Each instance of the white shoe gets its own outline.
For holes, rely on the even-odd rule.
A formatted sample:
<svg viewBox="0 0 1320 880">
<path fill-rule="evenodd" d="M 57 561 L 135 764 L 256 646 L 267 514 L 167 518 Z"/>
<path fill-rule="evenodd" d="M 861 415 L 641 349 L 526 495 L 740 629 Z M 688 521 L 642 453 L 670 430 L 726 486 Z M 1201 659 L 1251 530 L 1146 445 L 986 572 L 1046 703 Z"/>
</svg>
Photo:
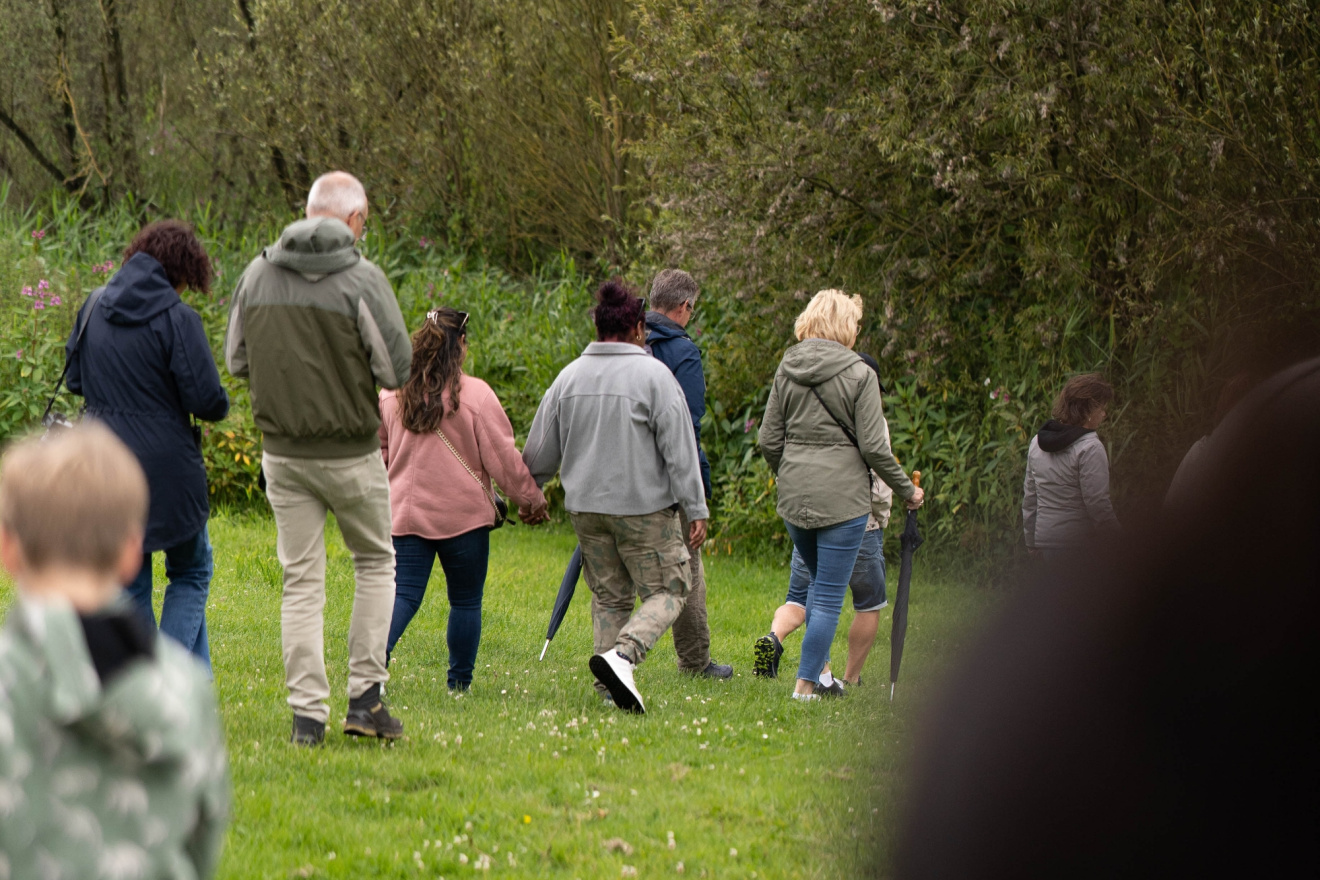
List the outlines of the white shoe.
<svg viewBox="0 0 1320 880">
<path fill-rule="evenodd" d="M 804 701 L 818 701 L 821 699 L 820 695 L 813 693 L 800 693 L 794 692 L 790 694 L 793 700 Z"/>
<path fill-rule="evenodd" d="M 589 662 L 589 667 L 593 674 L 609 691 L 617 707 L 623 710 L 643 715 L 645 711 L 641 696 L 635 685 L 633 673 L 636 666 L 613 649 L 602 654 L 594 655 Z"/>
</svg>

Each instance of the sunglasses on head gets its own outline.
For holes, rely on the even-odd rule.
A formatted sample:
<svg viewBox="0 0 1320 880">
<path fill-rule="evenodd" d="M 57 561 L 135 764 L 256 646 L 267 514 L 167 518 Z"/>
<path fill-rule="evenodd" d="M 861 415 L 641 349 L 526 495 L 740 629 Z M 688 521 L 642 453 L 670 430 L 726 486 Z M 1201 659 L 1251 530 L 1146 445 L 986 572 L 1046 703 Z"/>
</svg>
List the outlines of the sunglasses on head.
<svg viewBox="0 0 1320 880">
<path fill-rule="evenodd" d="M 459 318 L 459 322 L 457 330 L 460 335 L 465 334 L 465 330 L 469 317 L 469 313 L 465 311 L 456 311 Z M 427 319 L 440 326 L 440 314 L 439 310 L 432 310 L 427 313 Z"/>
</svg>

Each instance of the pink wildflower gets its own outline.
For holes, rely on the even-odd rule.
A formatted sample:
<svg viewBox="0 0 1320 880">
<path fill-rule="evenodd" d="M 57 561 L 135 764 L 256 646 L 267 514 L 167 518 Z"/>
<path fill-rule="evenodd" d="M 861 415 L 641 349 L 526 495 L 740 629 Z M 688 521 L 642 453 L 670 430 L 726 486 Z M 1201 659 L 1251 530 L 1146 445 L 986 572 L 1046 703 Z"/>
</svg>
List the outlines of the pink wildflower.
<svg viewBox="0 0 1320 880">
<path fill-rule="evenodd" d="M 24 350 L 20 349 L 16 351 L 15 356 L 16 359 L 21 360 L 23 356 L 23 351 Z"/>
<path fill-rule="evenodd" d="M 429 238 L 425 237 L 420 237 L 418 243 L 419 247 L 425 249 L 431 246 L 432 242 Z"/>
<path fill-rule="evenodd" d="M 43 300 L 39 300 L 34 303 L 33 309 L 37 310 L 41 310 L 45 308 L 45 304 Z"/>
<path fill-rule="evenodd" d="M 45 279 L 41 279 L 37 286 L 37 290 L 43 293 L 49 290 L 50 286 L 49 281 Z"/>
<path fill-rule="evenodd" d="M 40 230 L 32 230 L 31 236 L 34 240 L 39 241 L 45 238 L 46 232 L 43 228 Z"/>
<path fill-rule="evenodd" d="M 58 306 L 62 304 L 62 299 L 58 296 L 54 296 L 50 301 L 52 306 Z"/>
<path fill-rule="evenodd" d="M 34 294 L 33 290 L 31 286 L 24 286 L 22 289 L 22 295 L 28 297 L 32 297 Z"/>
</svg>

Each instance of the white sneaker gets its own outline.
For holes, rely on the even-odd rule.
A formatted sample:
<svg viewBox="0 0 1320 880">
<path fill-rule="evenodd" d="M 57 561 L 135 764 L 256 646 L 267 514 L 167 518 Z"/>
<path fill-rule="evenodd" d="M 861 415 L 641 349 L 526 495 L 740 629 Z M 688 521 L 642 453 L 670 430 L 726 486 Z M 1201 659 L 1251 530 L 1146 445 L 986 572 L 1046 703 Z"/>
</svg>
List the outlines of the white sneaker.
<svg viewBox="0 0 1320 880">
<path fill-rule="evenodd" d="M 614 650 L 610 650 L 602 654 L 594 655 L 589 662 L 589 667 L 593 674 L 609 691 L 617 707 L 623 710 L 643 715 L 645 711 L 641 696 L 635 685 L 633 674 L 635 665 Z"/>
<path fill-rule="evenodd" d="M 820 695 L 813 693 L 802 693 L 792 692 L 790 697 L 794 700 L 803 701 L 818 701 L 821 699 Z"/>
</svg>

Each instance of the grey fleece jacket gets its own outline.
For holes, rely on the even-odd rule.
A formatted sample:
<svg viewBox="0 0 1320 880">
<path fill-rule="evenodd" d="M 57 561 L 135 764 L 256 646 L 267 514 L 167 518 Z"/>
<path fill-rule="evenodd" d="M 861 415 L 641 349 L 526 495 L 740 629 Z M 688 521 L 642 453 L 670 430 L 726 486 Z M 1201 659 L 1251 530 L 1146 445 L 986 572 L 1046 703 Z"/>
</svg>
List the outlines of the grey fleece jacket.
<svg viewBox="0 0 1320 880">
<path fill-rule="evenodd" d="M 380 424 L 376 386 L 397 389 L 408 379 L 412 347 L 393 291 L 384 273 L 357 251 L 352 230 L 338 219 L 319 217 L 297 221 L 286 228 L 277 242 L 252 261 L 240 278 L 234 294 L 225 343 L 225 361 L 233 376 L 249 378 L 254 421 L 263 433 L 264 449 L 274 454 L 305 458 L 345 458 L 366 454 L 381 447 L 377 433 Z"/>
<path fill-rule="evenodd" d="M 558 375 L 538 407 L 522 456 L 539 487 L 559 471 L 565 492 L 565 507 L 573 513 L 597 513 L 617 516 L 650 514 L 679 504 L 690 521 L 708 519 L 695 437 L 684 393 L 669 369 L 638 346 L 619 342 L 594 342 Z"/>
<path fill-rule="evenodd" d="M 1047 425 L 1030 443 L 1024 481 L 1023 524 L 1027 548 L 1059 549 L 1081 543 L 1095 530 L 1118 530 L 1119 524 L 1109 497 L 1109 465 L 1104 445 L 1093 431 L 1085 433 L 1067 445 L 1052 451 L 1044 451 L 1040 445 L 1044 436 L 1046 446 L 1054 446 Z"/>
<path fill-rule="evenodd" d="M 903 500 L 911 498 L 915 489 L 890 450 L 888 431 L 875 374 L 856 353 L 835 341 L 808 338 L 787 350 L 774 377 L 759 436 L 760 450 L 778 479 L 778 515 L 799 528 L 825 528 L 871 513 L 868 467 Z M 830 412 L 852 430 L 860 445 L 854 446 Z M 817 389 L 825 405 L 812 392 Z"/>
</svg>

